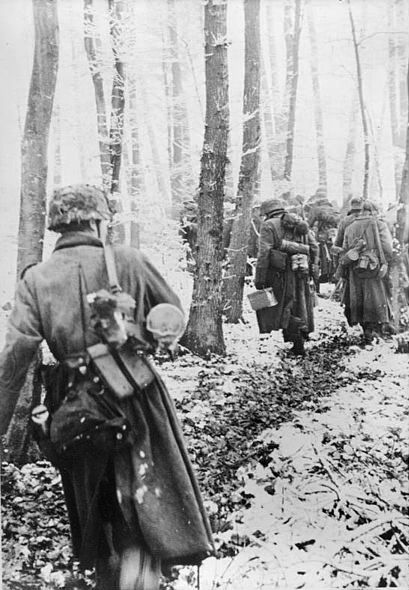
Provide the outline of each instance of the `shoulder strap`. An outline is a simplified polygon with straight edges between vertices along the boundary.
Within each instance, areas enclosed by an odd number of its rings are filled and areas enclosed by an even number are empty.
[[[382,264],[386,264],[386,261],[383,249],[380,238],[379,230],[377,221],[375,218],[375,227],[374,231],[375,237],[375,241],[378,251],[381,263]]]
[[[119,284],[115,262],[114,252],[112,245],[108,243],[104,243],[104,253],[110,289],[113,294],[121,292],[122,290]]]

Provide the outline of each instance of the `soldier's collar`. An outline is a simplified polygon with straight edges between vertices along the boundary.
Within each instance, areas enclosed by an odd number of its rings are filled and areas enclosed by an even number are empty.
[[[86,245],[99,247],[103,247],[101,240],[96,236],[89,233],[77,231],[67,232],[60,237],[57,241],[55,246],[54,251],[62,249],[67,248],[73,247],[81,245]]]

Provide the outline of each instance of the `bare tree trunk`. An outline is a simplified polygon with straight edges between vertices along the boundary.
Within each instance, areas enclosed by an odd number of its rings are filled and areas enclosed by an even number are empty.
[[[106,188],[110,190],[111,180],[111,159],[109,145],[109,138],[106,105],[103,82],[98,55],[94,19],[94,13],[93,0],[84,0],[84,45],[93,82],[96,105],[97,123],[101,168],[103,183]]]
[[[394,161],[395,185],[396,194],[398,197],[399,191],[399,183],[401,171],[398,158],[396,152],[396,148],[399,142],[399,121],[398,114],[397,91],[397,69],[396,64],[397,60],[395,36],[392,32],[389,34],[388,43],[388,79],[389,101],[391,126]],[[390,1],[388,4],[388,27],[391,32],[395,21],[394,16],[394,4]]]
[[[406,77],[407,72],[406,69],[408,54],[407,33],[402,33],[397,36],[395,45],[396,49],[398,87],[399,91],[399,98],[398,121],[399,135],[397,144],[400,148],[405,149],[406,133],[406,117],[408,109],[408,95]],[[407,0],[395,0],[396,12],[396,23],[398,23],[400,30],[407,31],[409,23],[409,6]]]
[[[363,91],[363,84],[362,73],[359,50],[359,45],[356,34],[356,29],[351,7],[351,0],[348,0],[348,9],[350,22],[355,56],[357,75],[357,79],[359,102],[361,115],[364,144],[364,167],[363,190],[362,197],[367,200],[368,194],[369,175],[370,159],[370,150],[369,139],[368,124],[365,109],[365,105]]]
[[[143,187],[143,177],[141,167],[140,143],[137,110],[137,86],[135,77],[129,78],[129,115],[131,130],[131,151],[130,174],[130,184],[131,206],[132,218],[130,228],[130,245],[136,248],[140,248],[140,225],[139,214],[140,216],[139,204]]]
[[[123,18],[124,8],[124,0],[108,0],[110,16],[110,33],[111,45],[114,62],[114,70],[111,95],[111,108],[109,137],[110,155],[110,168],[111,172],[110,185],[110,202],[111,208],[115,213],[119,215],[119,222],[115,225],[112,237],[114,241],[121,243],[125,243],[125,230],[123,222],[120,217],[123,211],[123,205],[120,194],[120,172],[121,166],[124,123],[125,95],[125,65],[122,59],[123,48],[122,47],[124,41],[122,35]]]
[[[125,84],[125,66],[121,56],[122,51],[121,46],[123,42],[121,35],[121,29],[123,18],[124,4],[124,0],[109,0],[110,14],[110,28],[112,49],[114,60],[114,73],[112,86],[111,103],[111,118],[109,139],[110,149],[111,177],[111,194],[114,195],[119,192],[120,171],[121,163],[124,120],[125,96],[124,90]]]
[[[53,182],[54,186],[57,187],[61,185],[62,181],[62,177],[61,172],[62,172],[61,151],[61,129],[60,112],[60,108],[58,104],[54,108],[53,120],[54,152]]]
[[[33,0],[33,7],[35,38],[34,55],[24,132],[21,148],[21,193],[18,246],[17,275],[20,276],[24,268],[31,264],[40,262],[42,258],[45,227],[46,193],[48,167],[47,152],[58,66],[59,42],[57,3],[53,0]],[[30,410],[39,400],[39,388],[34,386],[35,362],[28,372],[9,431],[7,443],[14,461],[23,462],[29,459],[30,438],[28,432],[28,422]]]
[[[408,113],[406,133],[406,149],[405,160],[402,173],[402,177],[399,194],[399,199],[400,207],[398,208],[397,231],[397,238],[401,244],[407,243],[409,240],[409,106],[408,109]],[[407,76],[407,91],[409,97],[409,63],[408,61]]]
[[[294,25],[292,33],[286,36],[287,56],[289,66],[287,77],[288,105],[287,133],[286,138],[286,149],[283,175],[286,180],[290,180],[292,175],[293,157],[295,129],[296,115],[296,108],[297,92],[299,68],[298,59],[301,30],[301,0],[295,0],[295,6]]]
[[[178,37],[175,0],[167,0],[168,12],[169,35],[171,58],[172,86],[172,103],[173,111],[172,118],[173,126],[172,147],[171,178],[172,208],[175,219],[179,219],[182,203],[187,191],[189,193],[188,181],[192,176],[190,157],[190,144],[188,116],[183,89],[182,78],[182,72],[180,64],[179,51],[179,41]]]
[[[260,157],[260,22],[259,18],[260,6],[260,0],[244,0],[245,36],[245,68],[243,106],[243,139],[242,156],[239,177],[238,194],[228,253],[228,262],[225,280],[225,311],[228,321],[235,323],[239,321],[242,315],[243,292],[247,261],[247,249],[250,231],[252,205],[257,183]]]
[[[327,172],[324,135],[323,117],[319,74],[319,65],[318,56],[317,37],[311,3],[307,12],[311,53],[310,56],[310,62],[314,103],[314,113],[316,133],[317,145],[318,173],[318,183],[320,187],[327,189]]]
[[[356,122],[358,114],[359,102],[357,93],[355,94],[352,99],[349,121],[349,128],[347,145],[344,162],[343,171],[343,203],[346,204],[352,196],[352,183],[354,164],[356,149]]]
[[[265,58],[263,61],[264,71],[262,75],[262,106],[264,133],[269,160],[271,177],[273,182],[279,179],[282,175],[283,161],[285,125],[287,119],[285,115],[280,95],[280,88],[278,80],[276,48],[274,34],[272,33],[274,21],[273,6],[271,2],[265,5],[266,32],[268,41],[269,66],[268,68]]]
[[[201,166],[198,203],[198,231],[197,248],[195,253],[196,267],[189,321],[183,342],[189,349],[201,355],[206,355],[210,353],[223,354],[225,350],[222,325],[222,309],[221,286],[223,249],[222,244],[223,220],[223,203],[229,118],[226,9],[227,5],[226,0],[208,0],[205,5],[205,68],[206,90],[206,121]]]
[[[164,89],[166,106],[167,134],[167,141],[168,161],[169,169],[171,168],[173,156],[172,154],[173,146],[173,118],[171,90],[171,74],[169,62],[168,45],[169,47],[168,36],[168,30],[162,32],[162,68]]]

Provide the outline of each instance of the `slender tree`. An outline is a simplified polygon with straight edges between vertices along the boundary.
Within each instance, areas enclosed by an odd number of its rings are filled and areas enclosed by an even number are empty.
[[[24,131],[21,148],[21,193],[18,244],[17,273],[19,277],[28,265],[40,262],[42,258],[45,225],[47,174],[48,170],[47,153],[58,67],[59,39],[57,4],[56,0],[33,0],[33,9],[35,38],[33,63]],[[27,375],[9,431],[7,443],[14,461],[23,462],[29,458],[28,454],[30,439],[27,426],[30,408],[38,402],[40,390],[38,382],[35,378],[35,368],[33,364]]]
[[[231,238],[228,253],[228,262],[225,280],[225,295],[226,299],[225,312],[229,322],[238,322],[242,315],[242,307],[244,283],[247,260],[247,248],[250,231],[252,205],[256,187],[260,157],[260,22],[259,18],[260,8],[260,0],[244,0],[245,40],[245,63],[243,109],[243,139],[242,154],[235,214],[232,227]]]
[[[205,355],[211,352],[221,354],[225,352],[222,324],[222,309],[221,286],[223,249],[222,244],[223,218],[223,204],[229,118],[227,48],[226,0],[208,0],[205,5],[205,69],[206,91],[206,120],[199,187],[198,208],[198,235],[195,255],[196,263],[192,301],[187,329],[183,341],[186,346],[198,354]]]
[[[60,112],[60,108],[57,103],[54,108],[52,119],[53,123],[52,125],[53,129],[54,149],[53,176],[53,183],[56,187],[61,185],[62,181],[62,170],[61,147],[61,129]]]
[[[327,173],[326,158],[324,138],[324,133],[323,116],[320,85],[319,72],[319,65],[317,39],[313,11],[311,3],[309,3],[307,14],[309,32],[310,48],[310,64],[314,102],[314,114],[316,134],[318,166],[318,182],[319,186],[327,189]]]
[[[121,163],[124,122],[125,94],[125,65],[122,56],[123,52],[122,45],[123,41],[122,36],[124,5],[124,0],[109,0],[110,16],[110,32],[111,44],[114,61],[114,71],[111,96],[111,115],[109,139],[110,151],[111,181],[110,191],[113,196],[119,192],[120,171]]]
[[[354,165],[356,150],[356,124],[359,106],[359,101],[357,93],[354,93],[351,104],[349,119],[349,127],[347,144],[344,161],[343,170],[343,203],[346,204],[350,198],[352,193],[352,184]]]
[[[364,148],[364,166],[363,189],[362,195],[365,200],[368,195],[369,176],[370,166],[370,155],[369,130],[365,107],[363,88],[363,83],[361,63],[359,49],[359,43],[357,39],[355,23],[351,6],[351,0],[348,0],[348,10],[352,36],[356,67],[359,102],[361,117],[363,134]]]
[[[111,182],[111,160],[109,144],[109,134],[107,118],[106,102],[104,90],[103,75],[102,77],[100,58],[98,50],[98,39],[94,19],[94,11],[93,0],[84,0],[84,44],[93,83],[97,118],[97,127],[99,143],[99,148],[102,178],[104,186],[109,190]]]
[[[176,9],[176,0],[167,0],[171,66],[172,106],[172,123],[173,127],[171,153],[171,164],[170,175],[172,199],[172,207],[175,217],[179,218],[180,209],[184,198],[189,189],[186,185],[191,177],[190,154],[190,142],[188,120],[188,115],[183,87],[183,82],[179,51],[179,39],[177,26]]]
[[[134,247],[139,248],[140,244],[140,232],[139,205],[144,183],[141,167],[141,156],[138,111],[137,93],[138,91],[135,76],[129,76],[129,112],[130,134],[130,151],[131,153],[129,169],[129,188],[131,203],[131,208],[132,216],[130,228],[130,244]]]
[[[263,70],[261,76],[261,99],[262,111],[263,133],[269,161],[271,178],[273,182],[279,179],[282,172],[285,128],[283,124],[286,120],[284,116],[283,107],[280,94],[280,86],[278,82],[277,61],[277,53],[273,31],[274,20],[273,7],[272,2],[267,2],[264,7],[265,35],[267,39],[268,59],[265,53],[262,62]]]
[[[407,123],[406,132],[406,151],[399,193],[399,203],[397,225],[397,237],[402,244],[409,242],[409,105],[408,107]],[[407,91],[409,97],[409,63],[408,61],[407,74]]]
[[[294,143],[296,116],[297,89],[298,85],[299,67],[298,61],[301,30],[301,0],[295,0],[294,13],[294,23],[292,29],[288,24],[286,27],[286,34],[287,64],[287,80],[286,84],[288,107],[287,129],[285,158],[283,175],[286,180],[290,180],[292,173]],[[285,20],[289,22],[291,18],[291,2],[286,4],[285,11]]]

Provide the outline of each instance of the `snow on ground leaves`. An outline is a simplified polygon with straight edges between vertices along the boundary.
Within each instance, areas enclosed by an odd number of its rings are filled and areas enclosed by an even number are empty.
[[[389,586],[406,588],[409,584],[408,559],[409,551],[408,484],[408,412],[409,368],[406,355],[395,355],[393,344],[381,342],[369,347],[350,346],[355,356],[349,356],[342,377],[348,382],[320,404],[326,411],[322,412],[315,404],[314,409],[294,412],[294,420],[277,428],[266,429],[256,439],[269,450],[269,463],[252,461],[236,471],[242,487],[234,493],[250,498],[250,505],[239,509],[233,516],[233,529],[215,534],[219,548],[236,542],[236,553],[228,557],[206,560],[201,567],[201,590],[267,590],[271,588],[297,588],[316,589]],[[325,318],[316,341],[328,330],[328,317],[341,319],[333,303],[321,300]],[[182,571],[175,590],[185,590]],[[349,330],[352,338],[357,330]]]

